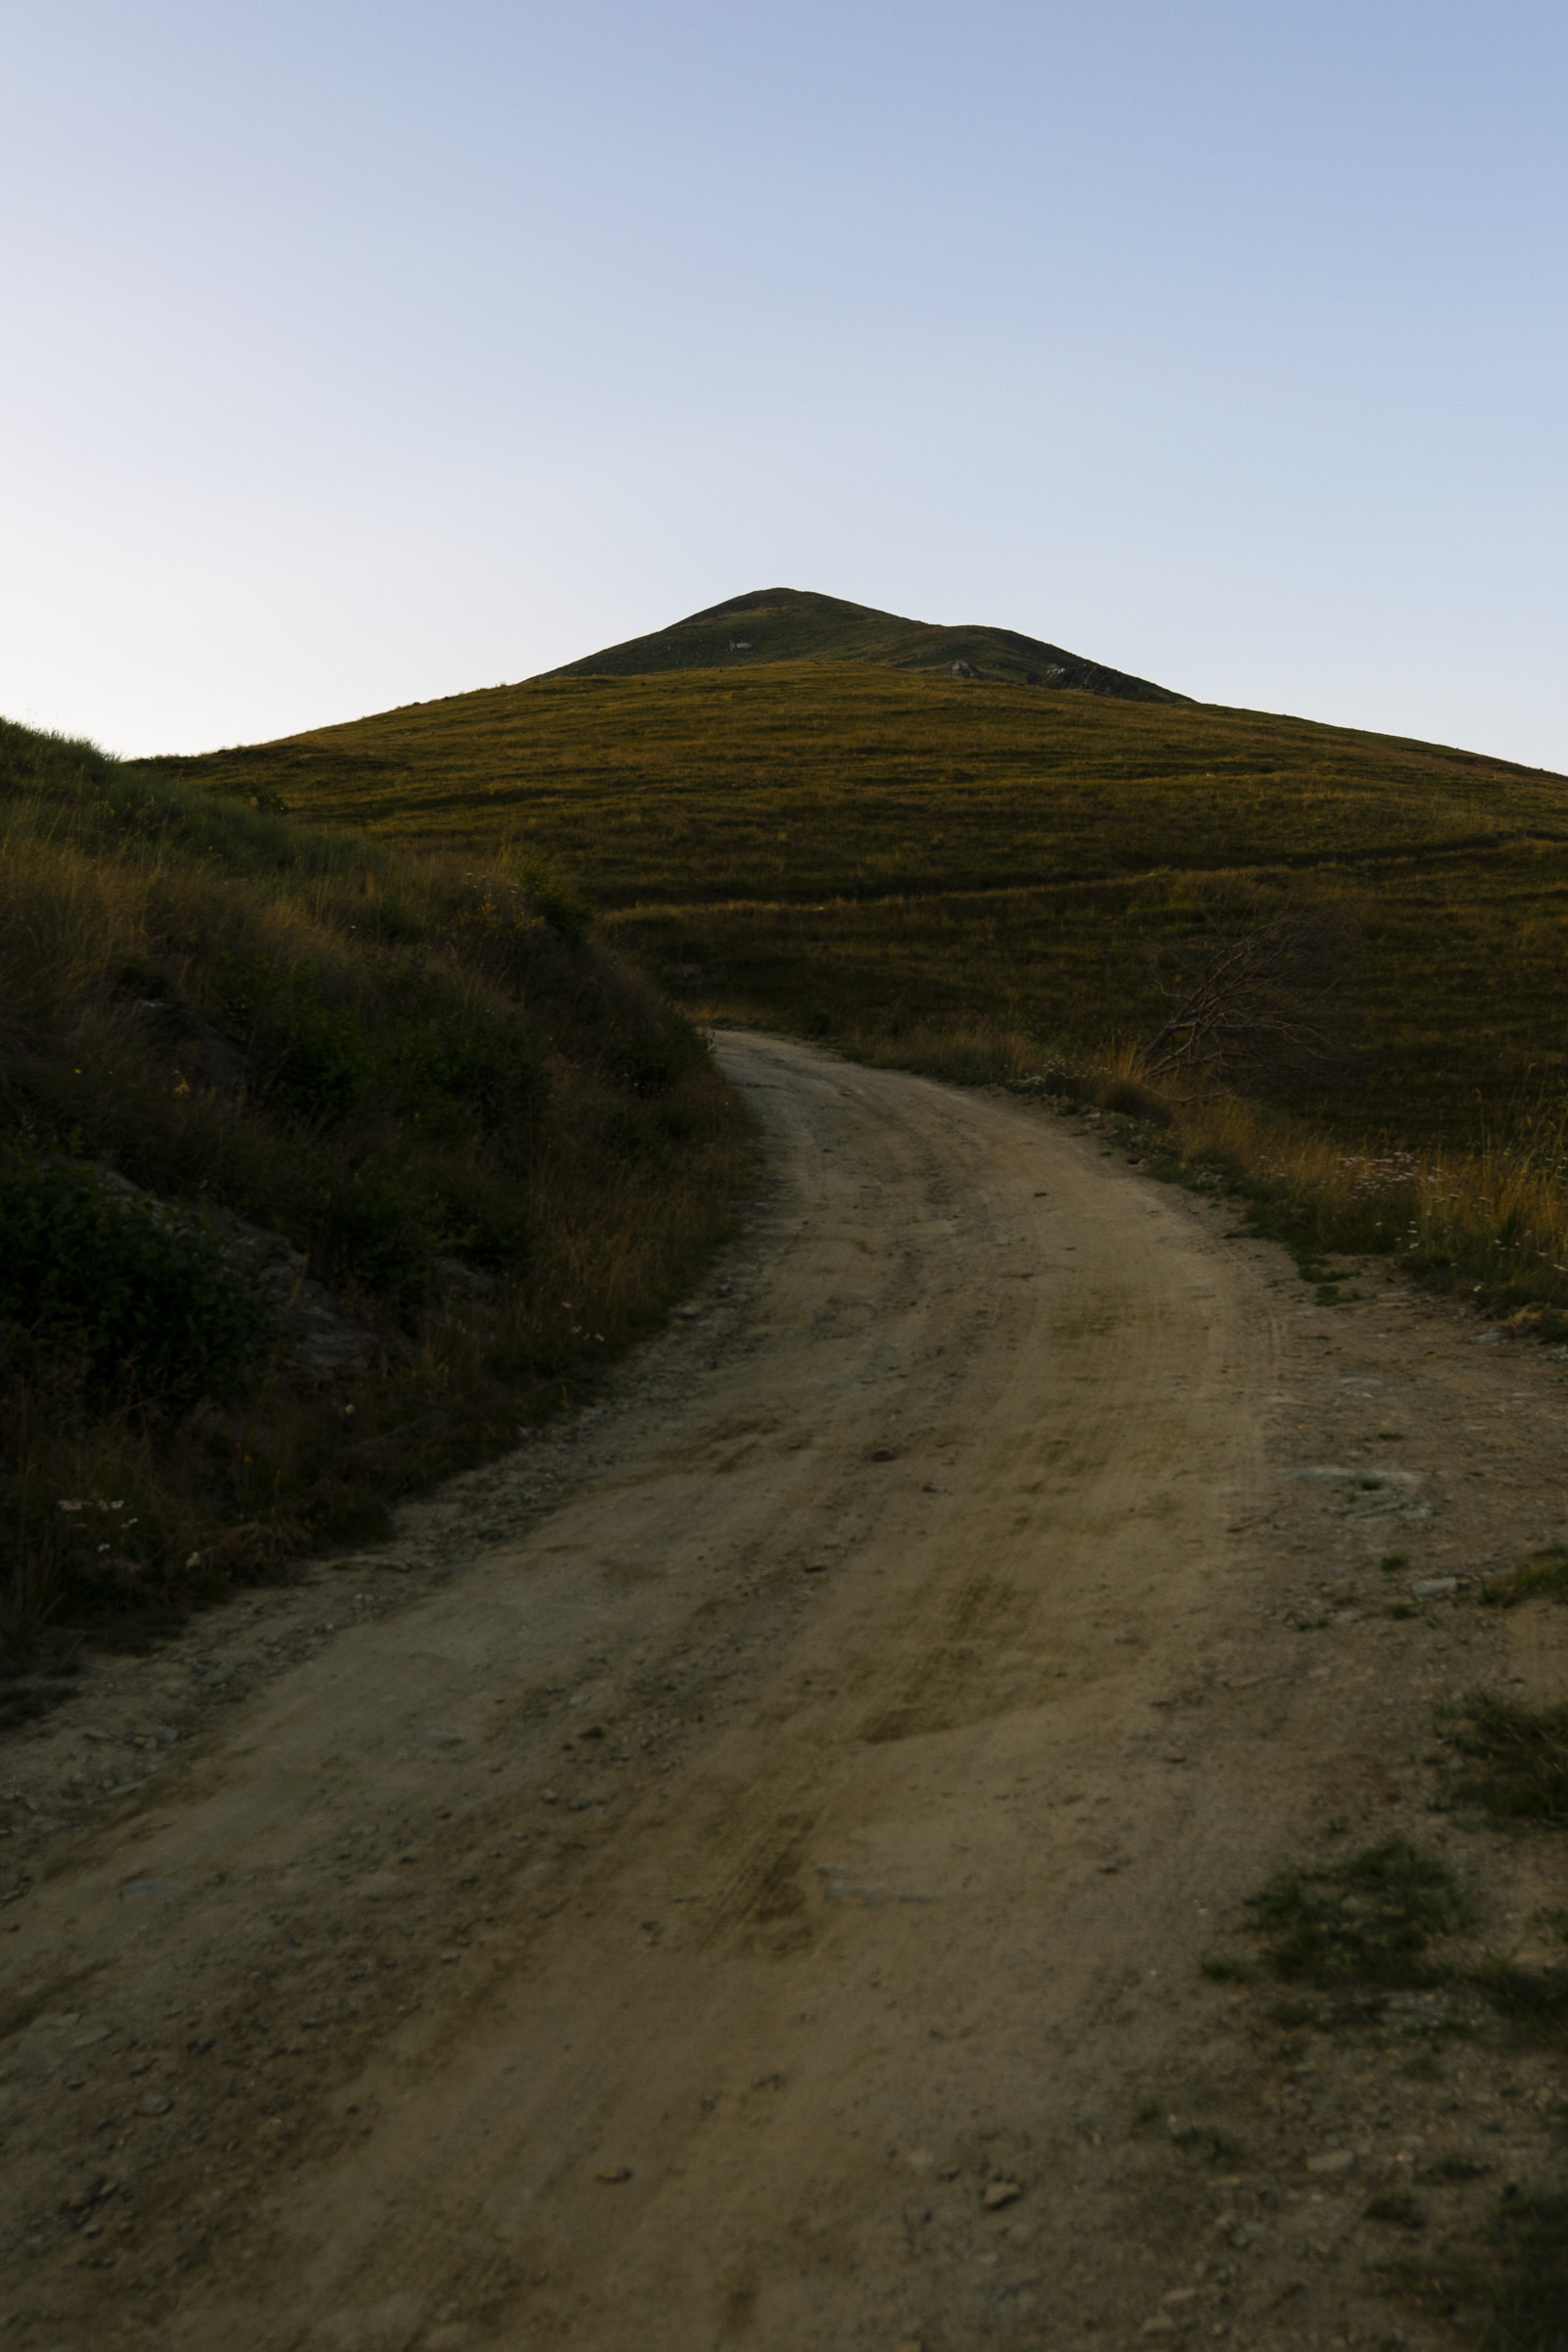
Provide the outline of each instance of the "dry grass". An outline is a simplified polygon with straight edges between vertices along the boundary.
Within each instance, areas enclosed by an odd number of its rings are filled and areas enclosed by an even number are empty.
[[[1240,1178],[1294,1238],[1320,1250],[1388,1254],[1408,1272],[1442,1288],[1464,1288],[1494,1312],[1510,1316],[1520,1330],[1558,1327],[1549,1310],[1568,1306],[1568,1190],[1562,1178],[1568,1142],[1568,1111],[1554,1102],[1476,1152],[1346,1151],[1343,1144],[1237,1099],[1172,1104],[1182,1156],[1191,1164],[1211,1166]]]

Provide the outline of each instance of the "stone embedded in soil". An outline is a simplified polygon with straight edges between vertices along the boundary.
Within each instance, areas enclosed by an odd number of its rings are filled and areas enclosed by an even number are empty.
[[[1023,2192],[1020,2184],[1009,2180],[1000,2180],[992,2182],[985,2191],[982,2200],[983,2208],[988,2211],[997,2211],[1011,2204],[1020,2198]]]
[[[1322,2152],[1306,2159],[1306,2170],[1314,2175],[1328,2176],[1349,2171],[1357,2161],[1353,2151],[1347,2149],[1335,2149]]]

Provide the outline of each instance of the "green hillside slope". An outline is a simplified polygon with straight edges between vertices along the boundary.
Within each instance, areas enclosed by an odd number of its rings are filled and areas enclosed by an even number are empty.
[[[796,660],[861,662],[935,673],[962,665],[984,678],[1046,688],[1082,690],[1122,699],[1168,702],[1184,699],[1147,681],[1017,632],[977,624],[951,626],[926,623],[814,593],[772,587],[750,592],[643,636],[579,659],[549,676],[629,675],[712,667],[731,669]]]
[[[930,1021],[1002,1021],[1063,1053],[1152,1033],[1167,1012],[1152,957],[1204,926],[1247,877],[1261,892],[1329,906],[1355,946],[1361,1041],[1329,1089],[1295,1072],[1278,1099],[1348,1135],[1392,1134],[1404,1141],[1473,1139],[1563,1075],[1568,1007],[1561,927],[1568,869],[1568,787],[1563,778],[1460,750],[1285,716],[923,675],[864,661],[795,661],[650,675],[560,676],[410,707],[277,742],[157,765],[194,781],[275,792],[300,813],[478,858],[511,849],[557,858],[608,912],[611,929],[688,1010],[874,1041]]]
[[[514,1440],[517,1423],[579,1390],[689,1282],[746,1177],[746,1121],[696,1034],[585,933],[586,909],[540,868],[501,877],[129,770],[93,748],[0,721],[0,1679],[84,1623],[142,1627],[241,1569],[256,1573],[306,1543],[378,1533],[391,1497]]]
[[[952,892],[1110,876],[1157,867],[1213,867],[1452,850],[1469,842],[1568,835],[1563,780],[1467,753],[1268,714],[1022,690],[850,663],[794,662],[733,674],[698,669],[655,677],[540,680],[413,706],[266,745],[143,764],[149,770],[236,792],[270,792],[317,821],[359,824],[400,842],[479,852],[511,839],[562,860],[601,905]]]

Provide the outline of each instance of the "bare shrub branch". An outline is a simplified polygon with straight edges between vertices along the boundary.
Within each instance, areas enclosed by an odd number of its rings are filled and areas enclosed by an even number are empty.
[[[1143,1049],[1142,1065],[1147,1075],[1190,1075],[1229,1084],[1277,1082],[1310,1076],[1324,1082],[1348,1071],[1358,1018],[1356,996],[1360,962],[1353,934],[1332,907],[1258,901],[1244,906],[1209,907],[1200,933],[1153,952],[1154,980],[1172,1009]]]

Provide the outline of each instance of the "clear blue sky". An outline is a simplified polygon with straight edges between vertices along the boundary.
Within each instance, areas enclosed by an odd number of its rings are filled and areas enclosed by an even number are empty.
[[[521,676],[751,587],[788,583],[935,619],[1008,624],[1206,698],[1421,735],[1568,769],[1565,8],[1523,0],[902,0],[533,5],[268,0],[0,0],[6,132],[0,151],[0,710],[134,751],[207,748]]]

